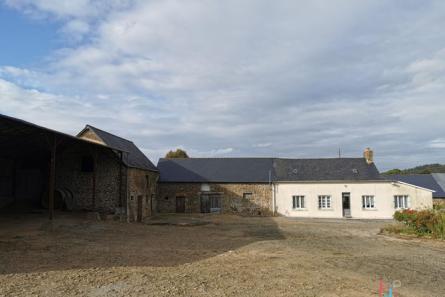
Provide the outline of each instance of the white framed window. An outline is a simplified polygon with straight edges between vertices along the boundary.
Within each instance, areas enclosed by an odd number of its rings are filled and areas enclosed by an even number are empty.
[[[298,195],[294,195],[293,197],[292,195],[292,205],[293,209],[304,209],[305,207],[305,196]]]
[[[374,209],[375,207],[375,199],[373,195],[363,195],[362,198],[362,208],[365,209]]]
[[[331,207],[331,196],[329,195],[319,195],[318,198],[319,209],[330,209]]]
[[[395,195],[394,198],[394,205],[395,209],[406,209],[410,208],[410,199],[408,195]]]
[[[250,192],[247,192],[243,193],[243,199],[250,200],[252,200],[253,196],[254,195]]]

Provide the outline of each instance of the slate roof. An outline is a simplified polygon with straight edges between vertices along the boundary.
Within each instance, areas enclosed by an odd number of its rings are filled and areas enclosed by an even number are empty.
[[[186,159],[160,159],[158,163],[158,168],[160,172],[160,182],[198,182],[267,183],[271,181],[291,182],[316,181],[369,180],[383,180],[374,164],[367,164],[364,158],[343,158],[321,159],[293,159],[271,158],[190,158]]]
[[[117,149],[124,152],[123,161],[125,165],[130,167],[153,171],[159,171],[156,167],[138,148],[133,142],[110,133],[92,126],[88,124],[83,131],[78,134],[80,135],[84,130],[88,129],[92,130],[107,146]]]
[[[325,181],[348,180],[352,181],[357,180],[382,180],[378,171],[374,163],[368,164],[364,158],[330,158],[328,159],[275,159],[274,168],[275,166],[275,177],[277,181]]]
[[[434,177],[435,174],[411,174],[409,175],[391,175],[385,176],[386,179],[391,180],[399,181],[411,184],[417,186],[429,189],[434,190],[433,194],[433,198],[445,198],[445,188],[440,186]],[[442,175],[445,177],[445,174]]]

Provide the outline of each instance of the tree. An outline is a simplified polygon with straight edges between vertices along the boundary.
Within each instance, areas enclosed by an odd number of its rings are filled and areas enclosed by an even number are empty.
[[[189,157],[186,152],[187,151],[178,148],[176,151],[174,151],[170,150],[165,156],[165,158],[169,159],[178,158],[189,158]]]
[[[388,171],[383,173],[383,174],[387,175],[402,174],[402,170],[398,169],[392,169]]]

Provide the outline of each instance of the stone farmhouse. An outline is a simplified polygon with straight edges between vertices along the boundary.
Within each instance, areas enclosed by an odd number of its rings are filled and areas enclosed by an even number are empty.
[[[436,188],[395,179],[389,180],[381,177],[373,161],[373,151],[366,149],[362,158],[298,159],[274,158],[208,158],[160,159],[157,167],[141,152],[133,142],[94,127],[87,125],[77,136],[73,136],[0,114],[0,212],[20,212],[33,211],[37,208],[47,208],[51,220],[56,209],[93,211],[127,221],[141,221],[155,212],[164,213],[228,213],[248,215],[280,215],[292,217],[349,218],[391,218],[396,209],[411,208],[415,209],[430,208],[433,204],[433,193],[438,192]]]
[[[215,212],[266,215],[282,215],[292,217],[345,218],[390,219],[397,209],[410,208],[419,209],[432,207],[432,196],[433,190],[393,180],[387,180],[381,177],[373,161],[373,152],[367,148],[363,158],[299,159],[269,158],[202,158],[180,159],[161,159],[158,164],[160,175],[157,206],[159,212],[179,212],[183,213],[204,212]]]

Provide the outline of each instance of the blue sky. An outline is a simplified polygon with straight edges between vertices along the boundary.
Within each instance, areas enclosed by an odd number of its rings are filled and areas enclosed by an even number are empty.
[[[76,134],[87,123],[133,140],[154,162],[170,149],[178,147],[185,149],[193,156],[263,156],[304,158],[317,157],[335,157],[340,146],[344,156],[361,156],[363,149],[369,146],[374,149],[378,167],[382,170],[395,167],[403,168],[426,163],[445,163],[445,99],[445,1],[358,1],[348,0],[324,1],[264,0],[222,1],[138,0],[0,0],[0,112],[69,133]]]
[[[54,50],[59,46],[63,46],[57,33],[58,27],[57,23],[45,20],[30,19],[18,11],[5,7],[3,4],[0,8],[0,28],[1,44],[0,65],[9,65],[19,67],[29,67],[33,65],[39,64]]]

